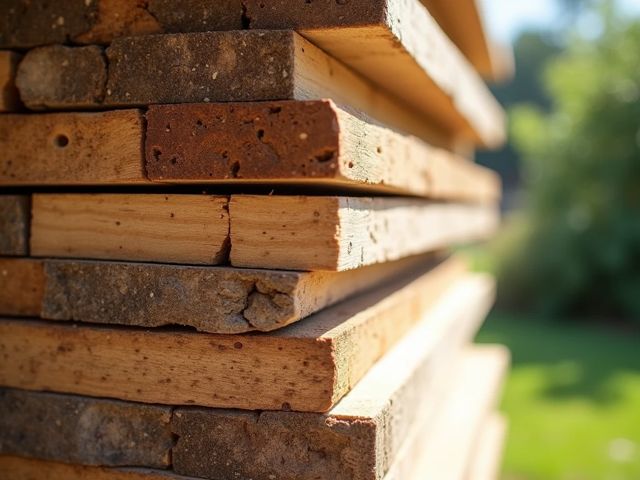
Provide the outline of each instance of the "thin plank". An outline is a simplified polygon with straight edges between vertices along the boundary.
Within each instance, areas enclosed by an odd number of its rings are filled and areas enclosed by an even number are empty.
[[[73,465],[57,462],[33,459],[7,455],[0,455],[0,480],[198,480],[192,478],[176,475],[166,471],[137,468],[114,468],[90,466]]]
[[[47,390],[152,403],[252,409],[280,409],[284,406],[296,411],[326,411],[336,404],[366,373],[375,362],[390,349],[424,316],[430,316],[443,296],[462,276],[459,268],[445,266],[424,274],[402,279],[319,312],[306,320],[269,334],[216,335],[178,331],[154,331],[126,328],[110,328],[10,319],[0,321],[0,353],[8,355],[0,364],[0,385],[31,390]]]
[[[18,92],[15,85],[15,78],[18,64],[22,57],[19,53],[8,51],[0,51],[0,112],[8,112],[17,110],[21,108],[21,104]]]
[[[438,204],[412,199],[344,197],[233,196],[230,201],[231,247],[230,260],[232,265],[242,267],[291,269],[296,270],[328,270],[341,271],[392,260],[431,250],[444,248],[453,243],[460,243],[487,238],[496,230],[499,214],[494,206],[459,204]]]
[[[200,0],[182,0],[178,8],[172,0],[154,0],[142,1],[120,0],[57,0],[26,2],[19,0],[4,0],[0,5],[0,48],[29,48],[57,43],[106,44],[118,37],[140,35],[176,31],[190,31],[195,27],[214,30],[233,30],[242,28],[242,9],[240,0],[219,0],[205,3]]]
[[[172,263],[217,264],[226,261],[228,246],[229,218],[227,208],[228,198],[206,195],[116,194],[36,194],[33,198],[30,247],[33,256],[44,256],[149,261],[162,261]]]
[[[504,141],[504,115],[498,104],[471,66],[418,0],[356,0],[348,2],[319,1],[315,2],[276,0],[267,3],[260,0],[246,0],[246,14],[251,28],[268,29],[294,29],[322,49],[407,103],[413,105],[449,131],[455,131],[480,145],[495,147]]]
[[[465,478],[468,480],[497,480],[499,476],[503,451],[507,430],[507,421],[503,416],[497,413],[493,413],[486,419],[479,437],[476,443],[474,452]]]
[[[361,120],[339,108],[331,101],[282,102],[221,104],[192,104],[152,106],[147,113],[146,168],[150,180],[171,183],[251,183],[323,185],[339,189],[358,188],[365,191],[419,195],[432,198],[492,202],[500,197],[500,184],[495,174],[444,150],[434,148],[419,140]]]
[[[0,389],[0,410],[4,413],[0,417],[0,453],[4,455],[14,455],[88,465],[137,466],[168,468],[171,460],[170,452],[174,442],[170,429],[171,407],[165,407],[55,394],[7,389]]]
[[[445,480],[465,480],[468,466],[473,457],[474,448],[481,434],[484,421],[496,405],[501,389],[501,385],[506,373],[509,361],[509,352],[502,346],[475,347],[463,365],[466,381],[457,385],[444,409],[438,416],[435,422],[429,426],[428,436],[424,439],[422,455],[418,457],[413,478],[417,479],[434,478]],[[468,402],[471,397],[474,402]]]
[[[400,447],[414,423],[413,411],[421,405],[424,398],[437,393],[440,386],[434,376],[456,358],[463,343],[469,341],[488,310],[488,285],[477,277],[462,283],[442,297],[437,307],[389,353],[373,367],[355,387],[330,411],[324,415],[289,412],[273,412],[247,413],[199,409],[176,409],[171,426],[179,438],[172,452],[174,469],[177,473],[208,478],[249,478],[265,480],[274,475],[283,480],[329,478],[340,480],[357,478],[364,480],[382,478],[396,458]]]
[[[42,47],[28,52],[19,67],[16,81],[23,101],[29,108],[38,109],[127,107],[161,103],[186,103],[283,100],[317,100],[330,97],[339,105],[359,114],[363,118],[370,118],[442,146],[451,147],[455,142],[450,132],[425,119],[424,113],[390,96],[292,31],[236,31],[129,37],[115,40],[106,51],[106,55],[97,47],[68,47],[58,46]],[[169,65],[181,65],[175,69]]]
[[[27,255],[29,251],[30,197],[26,195],[0,195],[0,255],[16,256]]]
[[[0,301],[0,315],[17,316],[28,316],[39,317],[41,311],[45,286],[45,276],[42,261],[18,257],[12,258],[0,257]]]
[[[143,146],[144,118],[138,110],[122,110],[99,113],[13,114],[0,116],[0,185],[80,185],[135,184],[147,181],[144,172]]]

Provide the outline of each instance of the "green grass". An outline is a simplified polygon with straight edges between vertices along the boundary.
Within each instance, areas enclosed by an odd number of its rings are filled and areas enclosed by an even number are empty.
[[[513,366],[506,385],[502,407],[509,419],[510,425],[502,478],[508,480],[640,480],[640,332],[569,322],[552,322],[530,318],[521,318],[493,313],[480,333],[477,341],[484,343],[502,343],[512,348]]]

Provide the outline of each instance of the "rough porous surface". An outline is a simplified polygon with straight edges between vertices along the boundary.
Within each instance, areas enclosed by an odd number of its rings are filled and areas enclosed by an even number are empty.
[[[116,39],[107,50],[109,65],[109,77],[105,100],[108,105],[142,105],[160,103],[197,103],[287,99],[293,96],[293,31],[261,32],[235,31],[202,33],[156,35]]]
[[[321,28],[333,28],[340,26],[380,25],[385,23],[387,0],[248,0],[244,0],[246,24],[255,29],[302,28],[306,29]]]
[[[29,255],[29,244],[30,200],[29,196],[19,195],[0,195],[0,255],[19,256]]]
[[[179,437],[173,451],[173,467],[176,473],[214,479],[293,480],[306,480],[329,479],[336,480],[375,479],[376,431],[376,423],[370,420],[338,419],[326,415],[285,412],[264,412],[260,413],[218,410],[192,409],[179,409],[174,412],[171,429]]]
[[[300,102],[286,101],[264,103],[220,105],[216,104],[169,105],[151,107],[147,114],[146,170],[150,179],[160,181],[205,181],[234,179],[251,180],[270,180],[298,178],[333,178],[337,173],[340,144],[338,120],[332,104],[326,101]]]
[[[62,320],[155,327],[173,324],[191,326],[199,330],[216,333],[236,333],[259,329],[271,330],[299,315],[294,296],[299,275],[291,272],[280,273],[254,270],[127,263],[67,261],[48,261],[45,265],[46,284],[42,310],[43,318]]]
[[[45,1],[35,0],[28,1],[22,0],[1,0],[0,5],[0,48],[29,48],[42,45],[67,43],[70,39],[90,29],[95,22],[98,14],[97,1],[77,0],[49,0]]]
[[[114,466],[141,466],[165,468],[170,464],[170,450],[174,443],[170,428],[171,408],[73,396],[5,389],[0,389],[0,454],[10,454],[79,464]]]
[[[174,0],[148,0],[148,10],[163,27],[165,31],[170,33],[216,31],[223,30],[239,30],[243,28],[243,10],[241,0],[182,0],[178,3]]]
[[[59,109],[88,108],[94,107],[102,101],[107,75],[107,67],[102,49],[96,46],[80,47],[74,48],[57,45],[37,48],[28,52],[20,64],[17,73],[16,84],[23,102],[29,109],[36,109],[55,108]]]

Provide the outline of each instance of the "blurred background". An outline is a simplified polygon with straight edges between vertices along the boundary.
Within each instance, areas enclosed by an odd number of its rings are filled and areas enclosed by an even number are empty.
[[[502,408],[509,415],[511,424],[503,474],[505,480],[628,480],[640,480],[640,0],[485,0],[485,14],[489,29],[500,39],[513,45],[517,72],[512,82],[492,88],[509,113],[511,143],[500,152],[479,155],[479,161],[501,172],[504,184],[504,226],[498,238],[490,244],[465,251],[477,270],[491,271],[500,279],[498,304],[478,341],[506,343],[513,351],[513,367]]]

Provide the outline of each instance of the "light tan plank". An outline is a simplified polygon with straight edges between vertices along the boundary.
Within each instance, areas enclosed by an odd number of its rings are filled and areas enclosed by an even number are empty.
[[[21,104],[18,92],[15,85],[15,78],[18,64],[22,56],[16,52],[6,51],[0,51],[0,112],[8,112],[15,111],[21,108]]]
[[[145,182],[143,151],[144,119],[138,110],[122,110],[100,113],[29,114],[25,115],[13,114],[0,116],[0,185],[79,185],[134,184]]]
[[[476,442],[475,448],[466,477],[467,480],[497,480],[499,477],[505,439],[507,432],[507,421],[500,413],[492,413],[485,421],[479,437]]]
[[[139,329],[97,327],[22,320],[4,320],[0,322],[0,353],[8,356],[0,364],[0,385],[33,390],[46,390],[153,403],[251,409],[279,409],[285,407],[299,411],[326,411],[351,390],[377,360],[396,344],[423,316],[430,316],[441,300],[441,296],[462,277],[459,265],[445,264],[433,271],[402,279],[324,310],[301,322],[269,334],[219,335],[172,331],[151,331]],[[483,298],[488,302],[492,293],[486,290]]]
[[[486,239],[495,231],[498,223],[498,213],[495,207],[478,205],[452,204],[439,204],[410,199],[395,198],[252,196],[233,196],[230,203],[231,233],[231,264],[238,267],[275,268],[298,270],[326,270],[341,271],[393,260],[431,250],[441,249],[451,244]]]
[[[224,262],[227,256],[229,224],[226,197],[203,195],[115,194],[35,194],[33,198],[31,232],[31,252],[33,256],[44,256],[149,261],[162,261],[170,263],[214,264]]]

